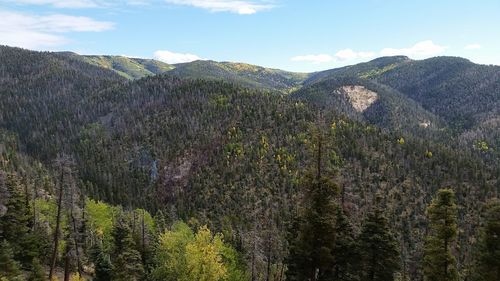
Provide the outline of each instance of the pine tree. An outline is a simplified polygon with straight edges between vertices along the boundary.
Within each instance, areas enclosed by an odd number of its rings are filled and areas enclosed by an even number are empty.
[[[306,195],[304,204],[305,208],[303,215],[299,220],[295,234],[291,238],[291,242],[290,253],[288,259],[289,268],[287,272],[287,280],[319,280],[330,280],[333,275],[333,267],[335,260],[334,254],[336,230],[336,212],[338,205],[335,201],[338,190],[337,185],[324,175],[323,166],[322,151],[324,143],[320,132],[317,136],[315,167],[313,172],[307,173],[303,180],[303,184],[306,189]]]
[[[43,267],[40,262],[38,258],[34,258],[32,262],[31,270],[29,275],[28,277],[28,281],[44,281],[46,280],[45,276],[45,272]]]
[[[6,176],[5,183],[9,196],[6,206],[7,207],[7,211],[0,221],[0,239],[6,239],[10,244],[14,253],[14,257],[25,265],[30,265],[33,257],[38,256],[40,244],[30,231],[30,226],[32,219],[28,208],[25,201],[25,196],[23,196],[22,189],[17,176],[10,174]]]
[[[423,268],[425,280],[431,281],[435,280],[446,281],[454,281],[458,280],[458,274],[456,266],[456,260],[452,253],[453,245],[456,239],[458,231],[457,228],[457,207],[455,203],[455,195],[452,189],[440,189],[430,205],[427,209],[427,215],[429,222],[429,234],[426,238],[424,248]]]
[[[500,280],[500,200],[496,200],[488,204],[486,213],[484,217],[484,225],[481,230],[476,264],[474,272],[474,280],[481,281],[496,281]]]
[[[336,223],[335,227],[336,237],[333,251],[335,258],[333,272],[334,280],[341,280],[343,281],[356,280],[357,276],[357,273],[359,257],[357,252],[358,246],[355,240],[352,227],[347,217],[344,213],[343,209],[339,206],[336,212]]]
[[[112,234],[114,239],[113,264],[113,280],[119,281],[124,280],[139,280],[142,276],[144,272],[140,253],[135,248],[135,244],[129,227],[123,219],[120,219],[115,225]]]
[[[96,244],[91,250],[91,254],[92,258],[95,268],[95,276],[92,281],[104,281],[111,280],[112,276],[113,269],[109,255],[105,253],[100,244]]]
[[[20,274],[21,274],[20,270],[20,266],[18,262],[14,260],[13,250],[7,241],[3,240],[0,244],[0,280],[8,280],[10,281],[21,280]]]
[[[376,208],[368,214],[363,224],[361,233],[358,239],[360,244],[359,248],[359,252],[361,259],[360,276],[362,281],[387,281],[394,280],[394,274],[400,269],[399,258],[398,245],[389,228],[387,220],[384,216],[380,208]]]

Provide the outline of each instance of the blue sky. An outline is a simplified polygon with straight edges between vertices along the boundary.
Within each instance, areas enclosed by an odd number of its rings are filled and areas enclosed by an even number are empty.
[[[418,59],[441,55],[462,56],[478,63],[500,65],[500,0],[471,1],[467,0],[269,0],[0,0],[0,44],[22,47],[35,50],[72,51],[82,54],[109,54],[159,59],[171,63],[202,59],[244,62],[287,70],[309,72],[342,66],[368,60],[385,55],[405,55]]]

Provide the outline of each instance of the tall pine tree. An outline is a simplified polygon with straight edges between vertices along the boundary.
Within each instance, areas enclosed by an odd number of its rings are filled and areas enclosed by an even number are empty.
[[[8,197],[6,206],[7,210],[0,220],[0,240],[4,239],[10,243],[16,260],[20,261],[23,265],[28,266],[30,265],[33,258],[39,255],[39,244],[33,235],[30,230],[32,219],[23,194],[21,185],[17,176],[12,174],[8,174],[3,176],[2,178],[4,182],[0,184],[4,184],[8,193]]]
[[[91,257],[95,267],[95,275],[92,281],[104,281],[111,280],[113,267],[112,266],[109,254],[105,253],[100,243],[96,243],[91,250]]]
[[[359,264],[358,245],[354,236],[352,226],[348,218],[345,214],[342,208],[338,205],[336,213],[336,223],[335,227],[336,237],[333,250],[334,254],[334,261],[333,274],[334,280],[339,280],[346,281],[357,280],[357,272]]]
[[[496,281],[500,280],[500,200],[496,200],[488,204],[486,213],[484,217],[484,225],[481,230],[478,248],[476,265],[474,269],[474,281]]]
[[[317,135],[315,151],[315,165],[313,171],[307,173],[304,178],[302,183],[306,190],[303,214],[296,225],[297,229],[292,230],[290,252],[288,259],[288,263],[287,280],[301,281],[304,280],[311,280],[316,281],[332,279],[335,259],[334,255],[336,231],[336,212],[338,205],[335,201],[338,191],[337,185],[331,181],[324,170],[323,165],[324,161],[323,156],[324,143],[323,136],[320,131]]]
[[[14,257],[12,249],[7,241],[3,240],[0,244],[0,280],[14,281],[21,280],[21,275],[20,266],[18,262],[14,260]]]
[[[362,281],[389,281],[394,280],[394,275],[400,268],[400,261],[397,242],[389,228],[387,220],[384,216],[382,210],[378,206],[368,214],[363,224],[361,233],[358,239],[360,244],[359,247],[359,252],[361,259],[360,276]]]
[[[120,281],[136,281],[140,279],[144,273],[144,269],[142,263],[142,259],[140,254],[137,250],[129,227],[123,218],[117,221],[113,229],[112,234],[114,240],[113,261],[113,280]]]
[[[457,226],[457,207],[455,203],[455,195],[452,189],[440,189],[430,205],[427,209],[427,215],[429,222],[429,233],[425,240],[423,264],[424,277],[426,281],[432,281],[436,280],[445,281],[454,281],[458,280],[458,275],[456,263],[456,259],[452,252],[458,231]]]

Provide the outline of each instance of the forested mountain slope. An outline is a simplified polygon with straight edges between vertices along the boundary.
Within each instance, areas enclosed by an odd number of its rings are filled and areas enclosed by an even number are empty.
[[[378,58],[368,62],[322,71],[314,73],[311,73],[309,77],[304,82],[305,85],[309,85],[326,80],[337,77],[357,77],[361,78],[368,79],[381,74],[385,72],[393,69],[398,66],[406,63],[412,60],[405,56],[394,56],[392,57],[384,57]]]
[[[75,128],[94,120],[99,115],[94,113],[103,110],[104,104],[100,102],[103,97],[101,93],[103,89],[124,83],[125,79],[121,77],[114,72],[54,53],[42,53],[7,47],[0,47],[0,95],[0,121],[1,127],[15,132],[23,141],[26,151],[39,153],[42,158],[54,157],[57,152],[64,148],[62,135],[76,135]]]
[[[391,70],[371,77],[382,83],[388,85],[400,91],[419,103],[428,110],[443,117],[455,128],[459,130],[465,130],[477,125],[478,115],[489,112],[498,108],[500,96],[500,67],[496,66],[476,65],[465,59],[450,57],[438,57],[420,61],[410,61]]]
[[[328,79],[321,79],[321,81],[305,86],[291,94],[291,98],[302,100],[313,103],[327,110],[332,110],[344,114],[350,118],[376,125],[379,127],[391,130],[398,130],[417,135],[427,134],[432,135],[437,134],[441,134],[446,125],[440,117],[426,110],[417,102],[398,91],[392,88],[377,82],[356,77],[346,76],[341,76]]]
[[[60,55],[114,71],[127,79],[139,79],[144,77],[167,73],[184,78],[195,79],[218,80],[222,80],[247,87],[288,92],[300,87],[301,83],[310,75],[306,73],[301,73],[289,72],[277,69],[272,69],[244,63],[222,62],[218,62],[206,60],[200,60],[187,63],[174,64],[172,65],[151,59],[130,58],[122,56],[90,55],[80,55],[70,52],[61,52]]]
[[[194,62],[175,65],[174,69],[168,73],[185,78],[211,79],[228,81],[239,85],[254,88],[273,90],[278,90],[286,92],[290,91],[300,86],[303,80],[307,78],[309,74],[303,73],[296,73],[275,69],[271,69],[253,65],[241,63],[206,61],[196,61]]]
[[[500,192],[500,170],[466,149],[456,149],[406,131],[404,116],[417,116],[437,124],[443,121],[397,90],[363,78],[327,79],[308,85],[291,97],[276,91],[264,91],[221,81],[179,78],[171,75],[161,75],[130,81],[111,71],[53,53],[41,53],[2,47],[0,66],[1,125],[0,166],[2,171],[0,187],[7,187],[11,206],[35,206],[21,232],[45,236],[46,245],[26,256],[12,236],[0,237],[14,244],[14,258],[25,265],[33,256],[44,257],[55,240],[57,195],[66,188],[79,199],[61,197],[68,220],[74,222],[72,229],[63,225],[60,240],[76,242],[63,249],[82,256],[55,254],[57,268],[63,268],[67,255],[93,269],[104,264],[92,248],[115,264],[114,281],[124,272],[130,272],[135,279],[164,280],[165,276],[175,276],[164,262],[172,262],[163,251],[178,251],[173,240],[184,236],[195,261],[204,255],[192,250],[217,240],[210,235],[195,239],[191,229],[173,222],[183,219],[205,236],[203,225],[223,234],[225,243],[229,246],[220,259],[228,263],[226,271],[241,277],[227,280],[284,280],[287,268],[293,272],[301,230],[306,229],[309,222],[304,220],[315,206],[310,198],[315,188],[332,187],[322,191],[353,231],[346,238],[368,242],[367,221],[371,218],[379,219],[381,207],[387,220],[386,230],[397,244],[397,273],[421,281],[423,273],[424,238],[430,230],[426,210],[438,188],[449,187],[454,191],[457,203],[458,238],[453,247],[459,273],[467,279],[475,267],[475,241],[480,238],[482,207]],[[342,87],[346,84],[360,85],[364,88],[345,88],[325,106],[301,96],[328,98],[314,91]],[[377,92],[379,99],[359,113],[366,105],[349,103],[354,93],[371,98]],[[367,274],[367,265],[351,263],[349,271],[353,274]],[[366,120],[387,128],[401,124],[400,130],[389,130],[352,119]],[[122,206],[122,209],[89,201],[86,197]],[[76,217],[89,213],[88,222],[71,218],[73,209]],[[370,247],[352,244],[357,254]],[[2,233],[14,233],[10,226],[1,224]],[[28,222],[45,226],[40,234]],[[338,221],[326,213],[329,223]],[[345,112],[336,104],[346,104]],[[319,169],[323,174],[311,179]],[[0,202],[0,209],[9,203]]]
[[[498,108],[500,108],[500,67],[496,66],[477,65],[465,59],[452,57],[440,57],[417,61],[411,60],[406,57],[383,57],[366,63],[315,73],[304,82],[305,86],[295,94],[304,99],[311,99],[318,103],[326,103],[337,109],[345,110],[345,103],[328,103],[328,99],[339,99],[342,95],[333,95],[341,85],[350,86],[371,84],[383,87],[390,92],[396,93],[403,98],[385,106],[385,112],[378,110],[377,119],[391,119],[391,112],[397,116],[395,124],[389,122],[381,123],[365,117],[367,121],[384,127],[408,129],[409,125],[416,120],[421,123],[427,123],[424,128],[437,129],[443,132],[437,135],[436,140],[441,140],[456,147],[464,147],[478,150],[488,158],[496,158],[500,149],[499,137]],[[332,89],[332,84],[325,81],[337,81]],[[374,110],[381,104],[373,103]],[[414,109],[411,111],[403,109],[408,106]],[[426,122],[422,122],[422,116],[427,116]],[[379,89],[381,97],[385,91]],[[324,98],[318,100],[319,95]]]
[[[404,64],[373,79],[397,89],[420,104],[427,110],[441,117],[447,121],[448,125],[456,134],[461,145],[465,145],[469,147],[475,146],[479,150],[488,150],[498,156],[500,149],[500,125],[499,120],[500,98],[500,67],[474,64],[467,60],[461,58],[445,57],[440,57],[419,61],[415,61]]]
[[[163,73],[173,69],[173,66],[163,62],[151,59],[131,58],[123,56],[89,55],[79,55],[75,53],[67,52],[62,52],[61,54],[72,58],[81,60],[84,62],[115,71],[122,76],[128,79],[139,79],[147,76],[151,76]]]

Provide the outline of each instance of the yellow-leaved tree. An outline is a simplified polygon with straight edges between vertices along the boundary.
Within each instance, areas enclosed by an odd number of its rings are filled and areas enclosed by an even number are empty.
[[[211,281],[226,280],[227,274],[227,270],[226,266],[223,262],[222,256],[224,245],[222,241],[222,237],[220,234],[212,235],[211,231],[205,226],[200,228],[195,236],[194,240],[187,244],[185,253],[186,257],[186,265],[188,274],[186,281],[190,280]]]
[[[176,222],[171,228],[160,235],[159,242],[155,255],[155,266],[152,273],[153,280],[178,281],[189,281],[193,280],[206,281],[238,281],[245,280],[245,272],[242,268],[244,267],[237,253],[234,249],[223,242],[223,238],[221,234],[214,234],[205,226],[200,227],[195,235],[188,225],[182,222]]]

